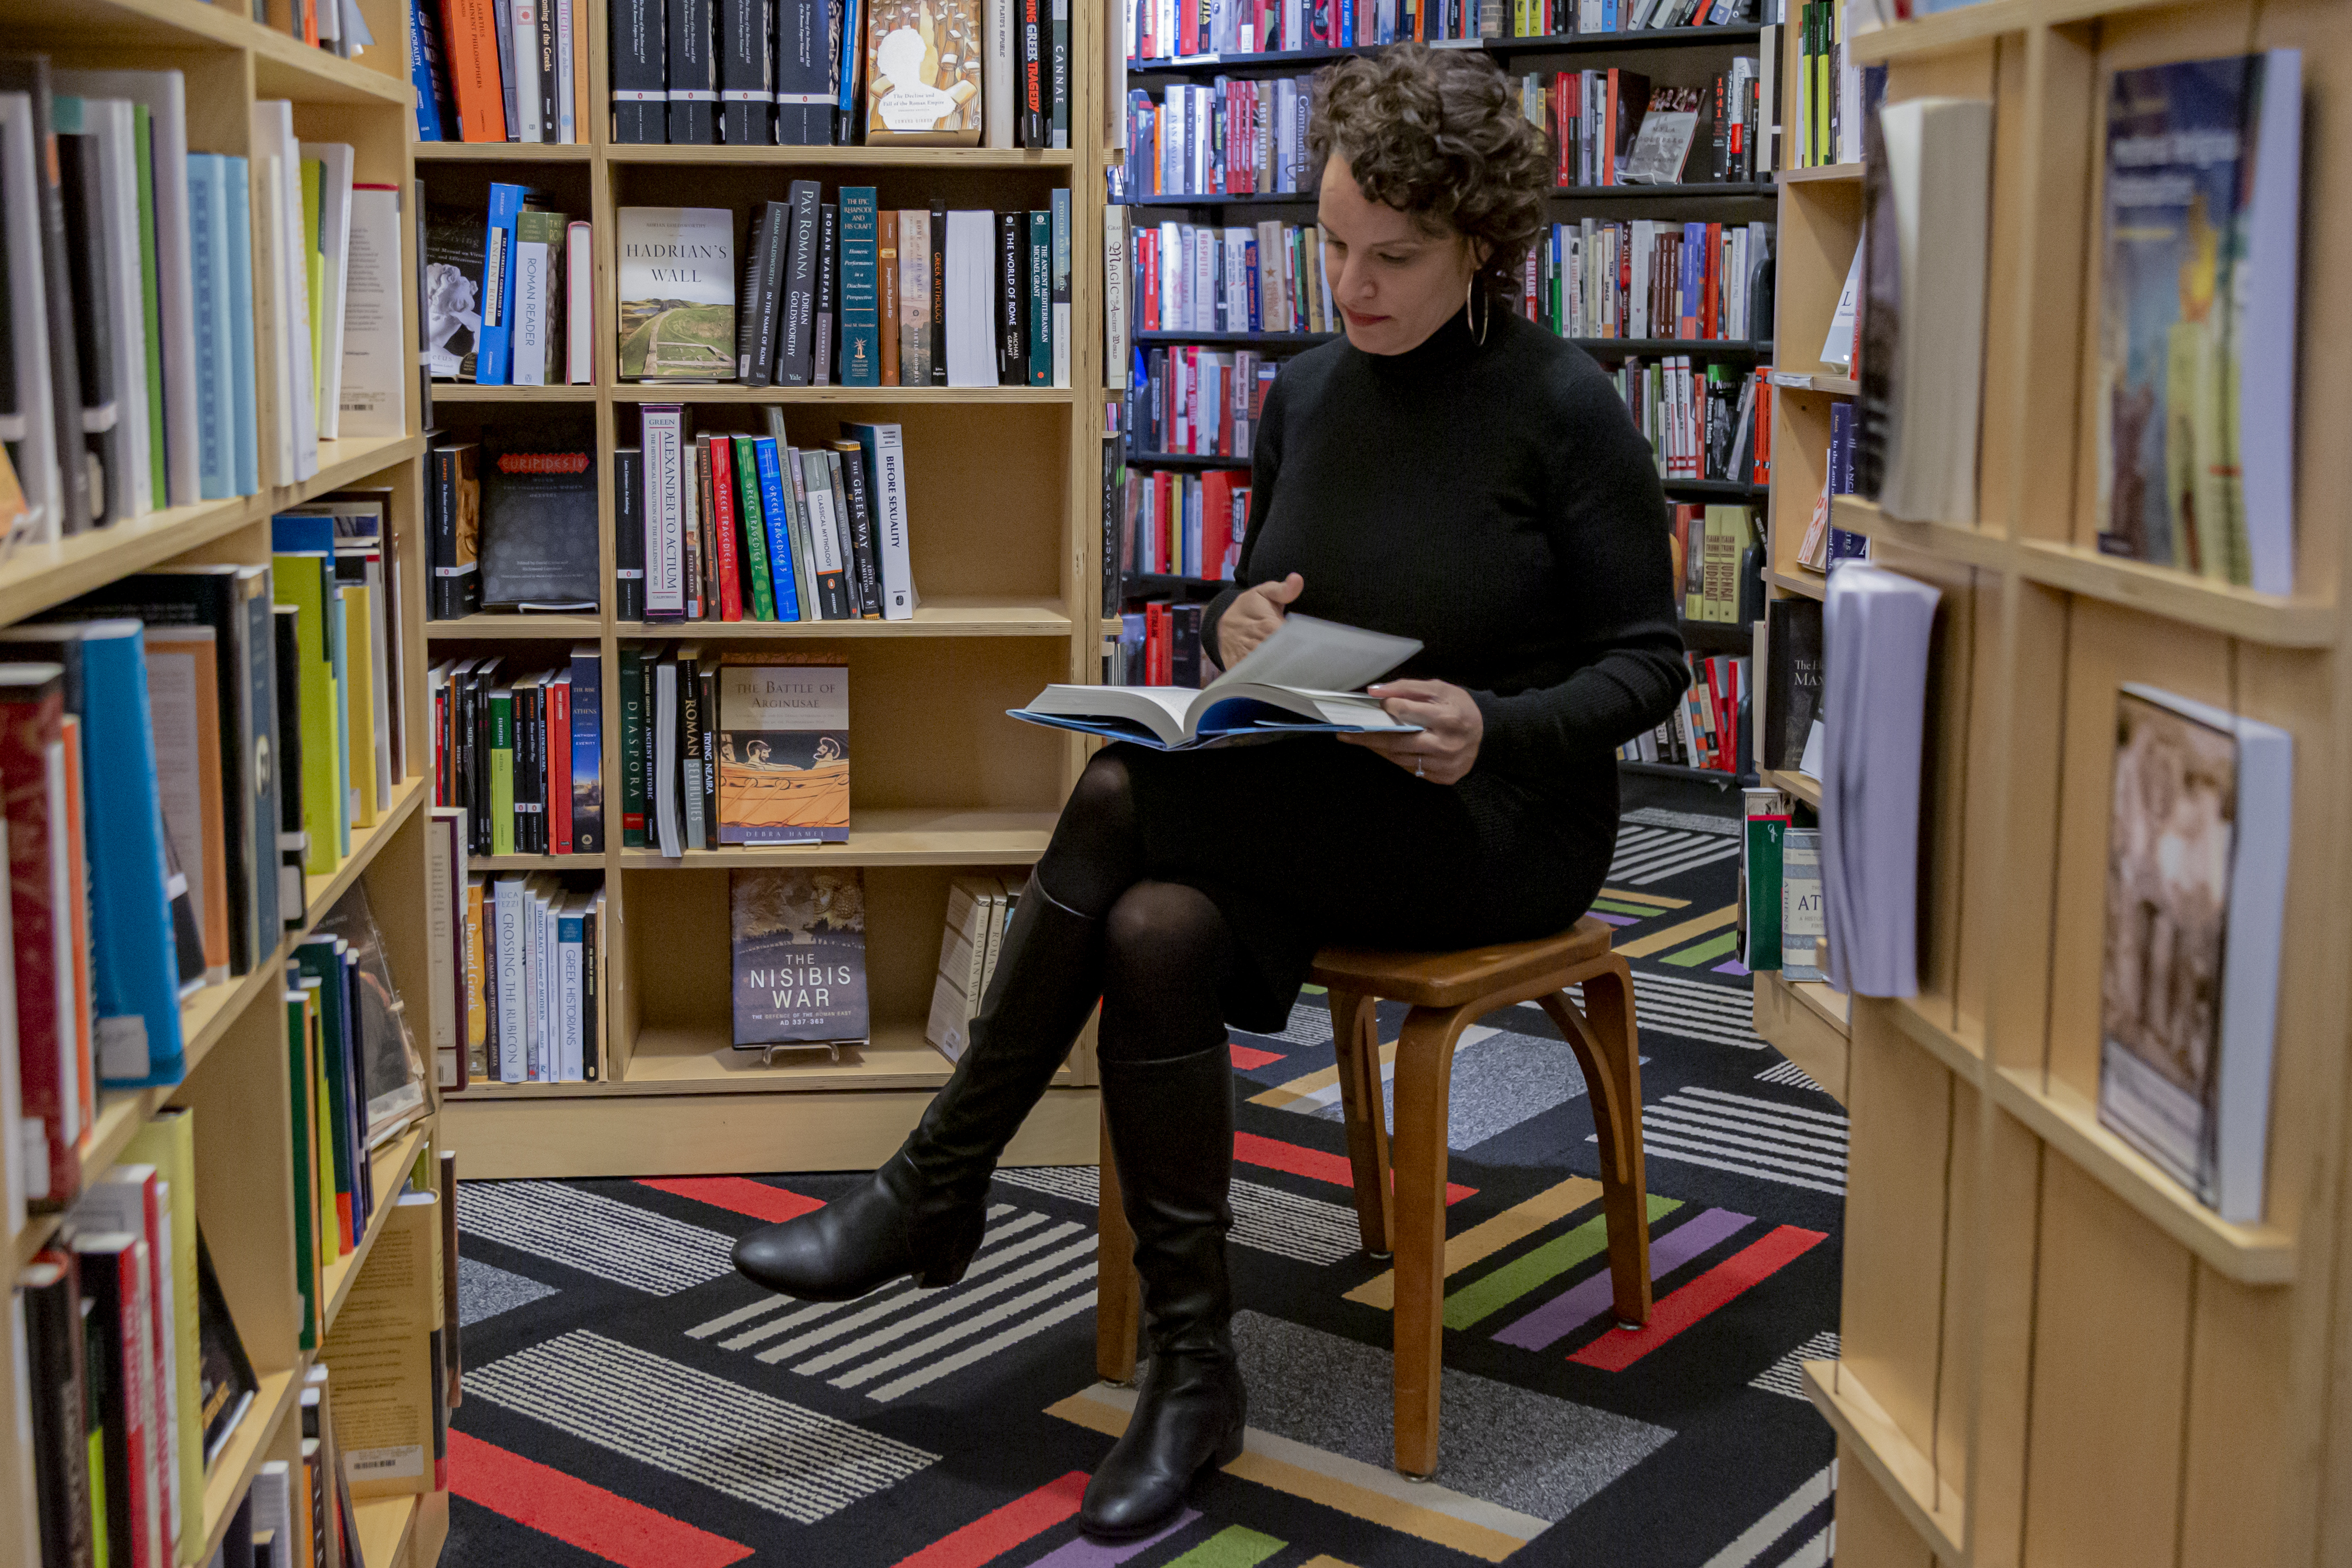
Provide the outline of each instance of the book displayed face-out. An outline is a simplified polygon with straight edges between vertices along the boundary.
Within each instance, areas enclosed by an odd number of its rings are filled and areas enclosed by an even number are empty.
[[[619,375],[629,380],[728,380],[734,375],[736,278],[733,213],[724,208],[625,207],[619,210]]]
[[[721,667],[719,686],[719,840],[725,844],[776,844],[845,839],[849,816],[849,755],[847,675],[845,666],[732,661]]]

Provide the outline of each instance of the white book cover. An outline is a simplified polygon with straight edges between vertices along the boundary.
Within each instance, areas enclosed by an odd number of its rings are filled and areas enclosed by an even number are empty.
[[[192,504],[200,499],[194,289],[189,199],[184,79],[178,70],[57,71],[52,74],[53,90],[94,98],[120,99],[146,106],[151,111],[154,235],[163,363],[168,503],[173,506]]]
[[[553,323],[550,321],[551,247],[544,240],[520,240],[516,247],[512,377],[514,385],[544,385],[549,338]]]
[[[349,437],[396,437],[404,431],[404,401],[412,368],[404,363],[404,290],[402,286],[402,208],[399,190],[389,185],[356,185],[352,189],[337,400],[340,435]]]
[[[340,394],[346,321],[346,303],[353,149],[347,143],[299,143],[300,158],[320,163],[321,170],[319,217],[322,300],[317,313],[322,331],[313,347],[314,388],[320,439],[340,439]]]
[[[666,616],[682,617],[685,609],[683,552],[684,489],[683,413],[677,405],[646,405],[643,410],[642,436],[646,612],[649,619]]]
[[[561,0],[513,0],[510,9],[513,38],[511,54],[515,75],[513,101],[516,108],[516,134],[510,139],[525,142],[540,142],[542,139],[540,69],[539,7],[541,3],[561,4]]]
[[[815,563],[815,574],[824,575],[845,570],[834,510],[831,487],[823,474],[824,454],[816,452],[795,453],[795,468],[805,477],[803,488],[809,552]],[[803,465],[816,464],[820,472],[812,473]]]
[[[116,389],[116,416],[123,434],[121,448],[128,471],[127,508],[121,515],[143,515],[160,504],[152,485],[151,440],[161,440],[161,431],[151,432],[140,236],[135,110],[126,100],[88,99],[82,100],[83,130],[96,136],[100,152],[100,197],[104,249],[102,282],[113,304],[111,350]]]
[[[593,900],[589,894],[573,894],[555,913],[559,925],[559,978],[561,1032],[555,1065],[556,1076],[560,1081],[575,1082],[584,1080],[583,1042],[586,1025],[584,996],[585,962],[584,931],[562,938],[562,922],[584,921]]]
[[[293,1526],[289,1478],[291,1467],[286,1460],[271,1460],[261,1465],[250,1488],[253,1500],[253,1526],[257,1538],[266,1531],[273,1537],[268,1568],[292,1568]]]
[[[5,245],[9,297],[0,303],[10,314],[12,369],[19,405],[14,415],[0,416],[0,437],[10,444],[31,514],[23,525],[26,537],[36,542],[55,542],[63,528],[61,483],[51,383],[47,313],[43,289],[40,210],[36,184],[31,105],[27,93],[0,93],[0,244]]]
[[[1105,310],[1105,389],[1123,390],[1126,384],[1130,350],[1128,306],[1129,264],[1127,250],[1127,206],[1123,204],[1107,204],[1103,209],[1103,275]]]
[[[983,147],[1006,150],[1015,147],[1015,50],[1016,0],[982,0],[983,56],[982,86]],[[1123,106],[1127,98],[1122,85],[1112,100]]]
[[[575,281],[565,298],[568,316],[566,351],[567,381],[572,384],[590,384],[593,379],[593,227],[587,221],[573,221],[568,226],[566,276]]]
[[[553,141],[569,145],[578,141],[575,112],[574,49],[574,18],[572,0],[543,0],[554,5],[558,121]]]
[[[270,225],[276,235],[272,272],[268,273],[272,323],[278,336],[287,387],[277,409],[281,453],[290,451],[290,461],[275,480],[286,484],[314,477],[318,468],[318,436],[313,376],[308,271],[302,254],[305,235],[299,148],[292,129],[290,101],[272,99],[250,106],[255,157],[271,161],[275,180],[257,186],[255,206],[271,208]],[[274,189],[278,201],[267,200]]]
[[[950,210],[946,214],[947,234],[945,242],[948,384],[958,388],[998,385],[993,278],[995,252],[993,213],[982,210]]]
[[[498,878],[494,885],[494,964],[498,981],[499,1079],[509,1083],[526,1081],[523,987],[525,983],[524,963],[523,879],[516,875]]]
[[[909,553],[907,479],[902,426],[895,423],[874,426],[876,434],[874,482],[875,537],[883,596],[884,620],[910,620],[918,605]]]
[[[653,805],[658,853],[667,858],[681,857],[684,847],[678,788],[679,775],[677,747],[678,713],[677,667],[675,657],[665,657],[656,667],[654,726],[656,784]]]

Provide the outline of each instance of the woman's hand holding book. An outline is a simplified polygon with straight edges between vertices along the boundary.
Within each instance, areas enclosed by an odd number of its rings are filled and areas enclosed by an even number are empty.
[[[1373,685],[1366,689],[1396,721],[1422,727],[1412,733],[1355,733],[1339,735],[1340,742],[1372,749],[1431,783],[1448,785],[1457,783],[1474,768],[1483,736],[1483,715],[1466,689],[1445,682],[1414,679]]]
[[[1242,593],[1225,611],[1218,625],[1219,664],[1228,671],[1281,626],[1287,606],[1297,599],[1304,590],[1304,578],[1295,571],[1279,582],[1259,584]]]

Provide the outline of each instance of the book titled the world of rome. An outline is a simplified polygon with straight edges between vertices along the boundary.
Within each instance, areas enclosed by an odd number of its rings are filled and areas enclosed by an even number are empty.
[[[741,1050],[772,1046],[864,1043],[871,1033],[865,962],[865,903],[861,872],[856,868],[812,868],[787,869],[740,869],[730,872],[730,893],[734,1047]]]

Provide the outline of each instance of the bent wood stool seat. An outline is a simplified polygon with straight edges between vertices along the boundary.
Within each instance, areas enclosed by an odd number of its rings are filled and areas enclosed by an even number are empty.
[[[1557,937],[1447,953],[1327,948],[1318,954],[1310,977],[1328,989],[1360,1230],[1367,1253],[1394,1258],[1394,1429],[1396,1467],[1410,1477],[1427,1478],[1437,1469],[1444,1270],[1448,1107],[1453,1053],[1464,1029],[1487,1012],[1537,1000],[1559,1029],[1582,1069],[1595,1126],[1615,1316],[1624,1325],[1648,1321],[1651,1290],[1634,1000],[1630,968],[1611,948],[1611,927],[1588,915]],[[1138,1282],[1106,1131],[1101,1152],[1097,1358],[1101,1377],[1118,1384],[1131,1380],[1137,1352]],[[1373,1005],[1381,997],[1411,1005],[1394,1052],[1395,1133],[1384,1126],[1381,1054]],[[1584,987],[1581,1010],[1565,994],[1579,983]]]

